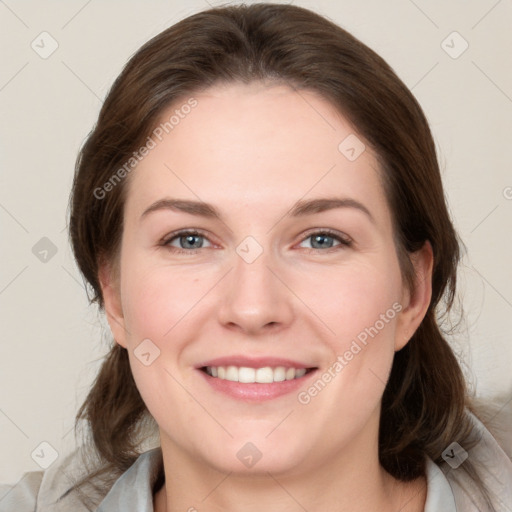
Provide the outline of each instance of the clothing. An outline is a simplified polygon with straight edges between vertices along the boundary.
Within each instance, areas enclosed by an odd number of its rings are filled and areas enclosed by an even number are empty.
[[[26,473],[15,486],[0,485],[0,512],[86,512],[90,510],[79,500],[76,492],[66,493],[69,486],[69,475],[76,471],[79,464],[78,449],[59,463],[55,463],[46,470]],[[163,474],[162,450],[158,447],[142,453],[132,466],[118,479],[101,502],[96,512],[153,512],[153,495],[155,483]],[[465,473],[453,468],[446,462],[438,466],[428,457],[426,461],[427,497],[424,512],[484,512],[476,486]],[[472,461],[485,465],[484,482],[489,490],[495,494],[493,504],[497,512],[512,512],[512,462],[500,447],[490,433],[476,417],[469,413],[482,440],[468,454]]]

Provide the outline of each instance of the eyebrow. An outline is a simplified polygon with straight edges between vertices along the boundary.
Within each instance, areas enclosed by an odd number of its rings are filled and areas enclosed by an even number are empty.
[[[364,213],[374,224],[375,220],[368,208],[358,201],[350,198],[335,198],[320,198],[309,200],[298,200],[287,214],[293,217],[299,217],[319,213],[338,208],[354,208]],[[152,212],[163,210],[168,210],[179,211],[193,215],[224,221],[222,216],[218,210],[212,205],[205,202],[181,199],[165,198],[152,203],[141,215],[141,220]]]

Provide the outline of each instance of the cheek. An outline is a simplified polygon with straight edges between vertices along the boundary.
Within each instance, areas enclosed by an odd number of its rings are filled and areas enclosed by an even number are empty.
[[[318,429],[326,439],[336,440],[339,445],[351,442],[364,428],[370,418],[374,418],[382,398],[394,357],[394,342],[396,323],[402,307],[400,303],[401,280],[398,266],[392,259],[368,264],[355,264],[331,274],[330,279],[326,279],[321,292],[315,292],[312,306],[334,333],[330,332],[322,339],[329,350],[330,358],[309,386],[300,390],[297,398],[312,430]]]
[[[182,410],[195,411],[193,405],[189,405],[191,398],[179,383],[184,379],[178,368],[178,362],[193,333],[186,332],[185,327],[193,323],[194,308],[203,293],[195,277],[188,279],[174,269],[148,266],[142,262],[138,265],[133,260],[130,268],[127,264],[123,284],[123,312],[128,335],[128,349],[132,374],[142,398],[148,409],[159,424],[166,423],[171,431],[180,430],[179,416],[172,415],[169,411]]]
[[[179,272],[172,268],[158,267],[152,267],[146,268],[142,265],[135,265],[126,269],[122,290],[124,318],[132,345],[141,337],[153,339],[157,344],[172,336],[172,332],[182,319],[192,312],[204,293],[204,283],[196,274]]]
[[[385,387],[394,356],[396,322],[402,309],[400,302],[401,292],[401,276],[397,262],[391,259],[377,264],[352,266],[342,271],[333,273],[322,289],[322,293],[317,293],[312,308],[319,312],[324,323],[329,327],[330,335],[325,338],[329,343],[331,358],[328,371],[323,380],[332,381],[332,399],[345,401],[347,408],[341,409],[347,411],[360,401],[368,400],[367,404],[370,411],[380,399]],[[354,408],[364,416],[365,405]]]
[[[399,302],[401,295],[401,277],[397,261],[391,259],[378,262],[359,262],[334,269],[320,269],[300,277],[302,283],[297,282],[298,296],[307,297],[306,304],[322,322],[328,330],[338,350],[344,350],[351,341],[359,336],[363,342],[368,329],[374,331],[373,327],[392,335],[390,327],[393,328],[398,312],[401,308]]]
[[[193,270],[186,272],[165,266],[148,264],[147,260],[136,261],[134,257],[126,266],[122,282],[123,312],[127,335],[127,344],[133,376],[144,401],[153,415],[158,418],[161,405],[181,407],[191,399],[173,377],[181,381],[185,376],[179,366],[183,353],[198,334],[198,326],[202,325],[199,317],[202,313],[202,300],[214,284],[217,274],[210,272],[210,278]],[[152,361],[148,366],[145,363]]]

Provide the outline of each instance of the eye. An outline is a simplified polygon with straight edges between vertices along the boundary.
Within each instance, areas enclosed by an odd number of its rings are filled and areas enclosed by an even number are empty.
[[[196,230],[184,230],[172,234],[162,241],[162,245],[169,248],[172,252],[192,254],[196,253],[198,249],[205,248],[204,241],[208,239],[200,232]]]
[[[345,247],[350,247],[352,244],[352,240],[345,235],[329,229],[325,229],[325,230],[310,232],[303,241],[311,240],[311,250],[315,251],[327,249],[333,249]],[[333,245],[333,241],[337,241],[338,245]]]
[[[172,233],[162,240],[161,245],[174,253],[181,254],[196,254],[198,250],[213,246],[208,239],[200,230],[183,230]],[[304,247],[314,252],[332,252],[328,249],[338,250],[352,245],[352,240],[348,237],[339,232],[328,229],[312,231],[303,239],[302,244],[310,239],[312,248]],[[205,240],[209,245],[204,246]]]

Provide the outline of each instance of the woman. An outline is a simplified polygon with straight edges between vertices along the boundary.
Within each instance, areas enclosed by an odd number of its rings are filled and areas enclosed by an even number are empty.
[[[153,38],[134,55],[109,92],[96,126],[80,152],[71,199],[70,235],[77,262],[92,290],[93,300],[104,308],[115,341],[78,416],[89,427],[89,443],[44,473],[34,474],[8,498],[40,510],[161,511],[195,510],[338,511],[510,511],[512,464],[474,414],[459,366],[435,319],[441,305],[449,310],[454,297],[460,246],[446,207],[433,140],[424,114],[411,93],[379,56],[339,27],[306,9],[286,5],[261,4],[214,9],[189,17]],[[155,433],[158,447],[142,449]]]

